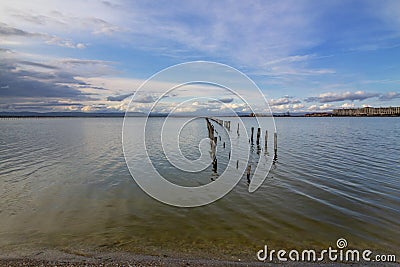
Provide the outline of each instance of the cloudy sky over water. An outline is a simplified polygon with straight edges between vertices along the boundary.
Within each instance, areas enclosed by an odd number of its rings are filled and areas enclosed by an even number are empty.
[[[3,0],[0,4],[0,111],[67,111],[108,112],[125,111],[127,102],[141,83],[155,73],[169,66],[187,61],[206,60],[227,64],[243,72],[257,83],[275,112],[327,111],[340,107],[383,106],[400,106],[400,1],[169,1],[11,1]],[[140,111],[143,106],[151,104],[154,96],[150,93],[141,97],[135,106],[135,111]],[[244,111],[244,107],[227,97],[222,97],[223,102],[238,111]],[[207,94],[207,87],[199,87],[203,95]],[[174,101],[168,100],[167,104],[174,105]],[[179,100],[184,96],[175,95]]]

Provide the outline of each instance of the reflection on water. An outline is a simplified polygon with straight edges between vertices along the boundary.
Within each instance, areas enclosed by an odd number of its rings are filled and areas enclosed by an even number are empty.
[[[154,254],[182,252],[201,255],[254,257],[256,251],[266,243],[273,248],[324,248],[335,244],[336,238],[343,237],[348,240],[350,247],[369,248],[384,251],[397,251],[400,246],[400,149],[399,144],[400,118],[276,118],[279,141],[278,160],[259,190],[250,194],[245,176],[233,191],[220,200],[205,207],[193,208],[177,208],[162,204],[148,196],[138,187],[130,176],[122,154],[121,137],[122,118],[63,118],[56,119],[1,120],[0,153],[0,246],[2,250],[21,248],[31,249],[56,248],[123,250]],[[160,162],[159,170],[172,181],[189,186],[196,186],[210,182],[211,169],[207,169],[200,175],[180,173],[163,161],[159,147],[155,144],[149,150],[152,157]],[[196,120],[181,133],[188,136],[180,139],[182,152],[187,158],[199,158],[198,141],[207,136],[205,120]],[[151,118],[150,123],[158,125],[160,118]],[[225,163],[221,160],[222,170]]]

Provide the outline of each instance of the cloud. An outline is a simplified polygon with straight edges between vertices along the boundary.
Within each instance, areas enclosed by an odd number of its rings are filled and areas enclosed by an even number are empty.
[[[295,110],[302,109],[306,106],[303,104],[295,104],[293,106],[292,104],[292,108]]]
[[[282,111],[283,110],[288,110],[290,109],[290,105],[288,104],[284,104],[276,106],[273,108],[276,110]]]
[[[217,100],[211,100],[207,102],[212,103],[221,103],[219,102],[225,103],[229,103],[233,102],[234,99],[232,98],[221,98]]]
[[[285,105],[290,103],[290,99],[288,98],[280,98],[278,99],[271,99],[269,102],[270,105],[273,106]]]
[[[334,105],[326,103],[322,105],[318,105],[320,106],[314,104],[314,105],[309,106],[307,109],[309,111],[323,111],[332,110],[334,106]]]
[[[99,98],[95,90],[105,90],[105,88],[94,86],[78,78],[81,77],[108,73],[108,71],[101,71],[109,62],[93,60],[80,60],[70,59],[52,60],[45,62],[37,62],[33,60],[26,60],[27,56],[8,49],[0,49],[0,98],[2,104],[12,104],[23,101],[30,104],[32,100],[55,99],[91,101]],[[42,101],[44,108],[49,105]],[[33,107],[39,103],[30,106]],[[66,103],[72,102],[68,100]]]
[[[33,98],[50,97],[69,98],[74,99],[88,98],[88,96],[80,91],[69,86],[57,84],[56,80],[51,77],[47,79],[43,79],[43,75],[35,72],[25,71],[20,71],[16,68],[10,68],[6,65],[2,64],[0,66],[0,81],[5,84],[0,90],[0,98],[5,97],[31,97]]]
[[[377,93],[369,93],[362,91],[358,91],[354,92],[345,92],[341,93],[331,92],[320,94],[319,96],[315,97],[309,97],[303,100],[309,102],[329,103],[332,102],[344,101],[348,100],[352,101],[357,100],[361,101],[367,99],[375,97],[377,97],[380,95]]]
[[[132,102],[141,103],[152,103],[156,101],[156,100],[153,96],[149,95],[137,95],[139,96],[135,96],[132,100]]]
[[[121,101],[133,95],[135,93],[129,93],[127,94],[120,95],[114,96],[109,96],[107,97],[107,101]]]
[[[22,60],[23,61],[18,61],[19,64],[27,65],[30,66],[43,68],[48,69],[54,70],[59,69],[57,66],[54,66],[46,64],[35,62],[28,61]]]
[[[387,101],[400,98],[400,93],[396,92],[389,92],[385,94],[382,94],[379,98],[379,100]]]
[[[345,103],[340,106],[342,108],[354,108],[355,107],[354,103]]]
[[[293,97],[287,96],[284,97],[276,99],[270,99],[270,101],[268,102],[270,106],[275,106],[291,104],[297,104],[301,103],[301,100],[297,99],[293,99]]]
[[[320,111],[321,110],[328,110],[333,108],[334,106],[334,105],[326,103],[322,105],[321,105],[318,107]]]
[[[64,47],[81,49],[86,48],[86,45],[82,43],[76,43],[71,40],[62,38],[55,35],[52,35],[45,33],[29,32],[24,30],[9,26],[9,25],[0,22],[0,37],[4,38],[11,37],[12,37],[35,38],[44,40],[46,44],[50,44]]]
[[[309,106],[307,109],[307,110],[312,111],[314,111],[318,109],[318,106],[314,104],[314,105]]]
[[[0,36],[4,37],[13,36],[32,37],[41,37],[46,36],[46,35],[38,33],[31,33],[23,30],[8,26],[7,24],[3,23],[0,22]]]

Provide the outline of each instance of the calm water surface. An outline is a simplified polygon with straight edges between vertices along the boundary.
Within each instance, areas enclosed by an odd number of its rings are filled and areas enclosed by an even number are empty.
[[[323,249],[334,244],[339,237],[346,238],[351,248],[368,248],[382,251],[399,252],[400,243],[400,118],[276,118],[279,137],[278,159],[260,189],[250,194],[245,176],[233,191],[220,200],[205,207],[193,208],[175,208],[156,201],[144,193],[131,178],[122,153],[121,136],[122,118],[54,118],[48,119],[0,120],[0,247],[3,251],[20,249],[101,250],[120,250],[159,255],[164,254],[212,255],[217,258],[255,257],[255,253],[266,244],[273,249],[288,248],[312,248]],[[161,149],[156,143],[149,148],[149,154],[167,179],[183,185],[194,186],[210,182],[211,167],[198,174],[184,174],[174,169],[162,156]],[[198,158],[198,141],[208,136],[205,120],[196,120],[182,131],[181,142],[182,153],[188,158]],[[161,124],[161,118],[152,118],[149,123],[156,128]],[[223,169],[227,162],[222,159],[219,168]],[[254,151],[252,161],[257,161],[257,155]]]

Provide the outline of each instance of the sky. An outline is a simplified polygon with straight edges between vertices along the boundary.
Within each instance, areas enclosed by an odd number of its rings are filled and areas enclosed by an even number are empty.
[[[395,0],[329,1],[172,1],[100,1],[96,0],[42,1],[2,0],[0,4],[0,111],[12,112],[21,111],[47,112],[52,111],[116,112],[125,111],[132,96],[144,81],[165,68],[190,61],[210,61],[226,64],[244,73],[256,83],[274,112],[315,112],[330,111],[335,108],[361,107],[400,106],[400,1]],[[173,106],[200,92],[203,97],[216,88],[192,85],[191,90],[176,91],[163,104]],[[131,110],[140,112],[153,102],[157,93],[155,89],[146,92],[136,98],[130,106]],[[245,105],[221,92],[220,97],[214,94],[214,98],[236,111],[247,111]],[[189,104],[191,113],[199,107],[204,109],[208,106],[192,100]],[[168,88],[168,81],[158,80],[159,88]],[[208,100],[207,104],[215,106],[215,101]]]

